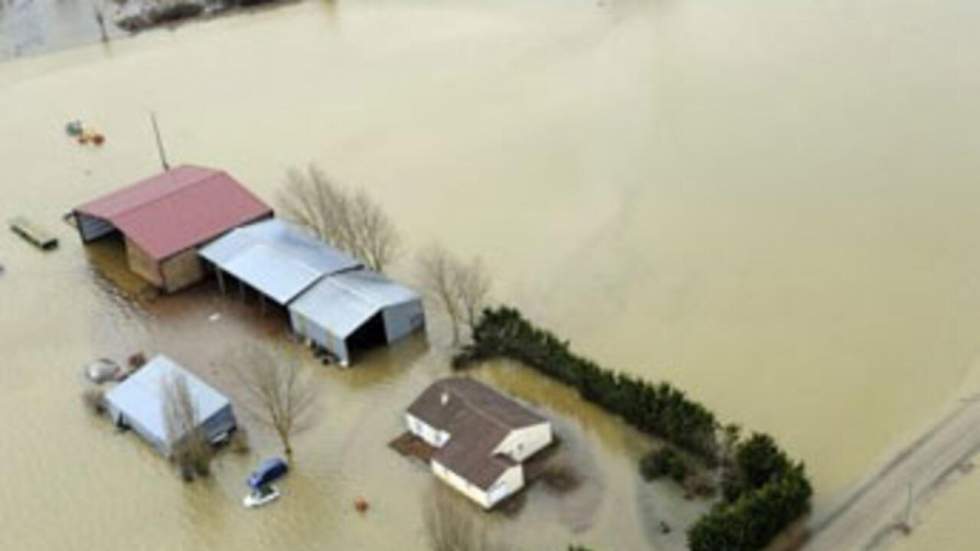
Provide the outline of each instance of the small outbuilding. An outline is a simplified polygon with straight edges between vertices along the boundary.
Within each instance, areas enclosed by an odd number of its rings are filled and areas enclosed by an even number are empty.
[[[167,171],[96,199],[74,209],[72,213],[82,241],[86,243],[114,234],[123,234],[130,269],[157,287],[169,292],[184,288],[202,279],[205,273],[197,253],[197,248],[239,226],[272,216],[273,210],[224,171],[185,165]]]
[[[362,264],[346,254],[317,239],[301,228],[279,219],[268,219],[236,229],[201,249],[200,256],[214,269],[220,285],[224,290],[229,276],[254,289],[262,296],[281,306],[286,305],[324,276],[359,268]]]
[[[524,487],[525,482],[523,463],[552,443],[553,436],[551,423],[520,403],[473,379],[450,377],[434,382],[408,407],[405,417],[409,431],[434,449],[429,463],[436,476],[487,510]]]
[[[299,296],[288,308],[292,328],[296,334],[329,351],[345,366],[351,361],[352,352],[395,342],[423,328],[425,323],[424,310],[420,296],[411,290],[367,269],[359,269],[335,274],[323,278]]]
[[[116,425],[132,429],[164,456],[170,456],[174,448],[187,434],[174,434],[168,428],[165,419],[166,388],[182,377],[185,382],[196,409],[196,427],[202,430],[206,439],[213,442],[221,440],[236,427],[236,421],[230,401],[215,389],[164,355],[159,355],[153,358],[135,373],[105,394],[105,399],[108,413]]]

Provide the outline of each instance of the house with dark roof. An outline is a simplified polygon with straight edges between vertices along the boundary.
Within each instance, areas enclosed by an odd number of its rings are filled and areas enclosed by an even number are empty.
[[[203,279],[205,271],[197,252],[198,248],[239,226],[272,216],[272,209],[224,171],[186,165],[169,170],[93,200],[74,209],[72,213],[82,241],[86,243],[111,235],[121,234],[124,239],[128,263],[131,270],[161,289],[171,293]]]
[[[407,409],[405,416],[409,431],[434,448],[430,462],[433,474],[486,509],[490,508],[522,488],[525,483],[523,463],[553,441],[552,423],[522,404],[473,379],[452,377],[439,380],[427,388]]]

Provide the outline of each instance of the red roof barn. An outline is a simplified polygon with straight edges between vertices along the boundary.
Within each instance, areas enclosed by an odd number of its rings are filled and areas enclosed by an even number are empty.
[[[124,236],[129,264],[132,270],[159,287],[172,292],[198,281],[205,275],[196,251],[198,247],[237,227],[272,215],[272,209],[224,171],[184,165],[146,179],[77,207],[73,212],[83,242],[87,243],[118,231]]]

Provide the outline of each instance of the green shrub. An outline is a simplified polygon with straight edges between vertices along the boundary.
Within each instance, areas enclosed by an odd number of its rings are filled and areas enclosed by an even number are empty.
[[[792,468],[791,462],[785,453],[777,447],[772,437],[765,434],[755,433],[747,440],[737,444],[735,454],[735,464],[726,471],[723,483],[723,494],[726,502],[734,502],[745,492],[760,488],[769,482],[782,476]]]
[[[648,481],[656,479],[664,476],[668,476],[675,481],[682,484],[688,475],[690,470],[687,463],[682,456],[673,449],[669,447],[662,447],[647,454],[640,460],[640,468],[642,476]]]
[[[751,551],[763,548],[790,524],[809,511],[812,488],[807,478],[802,463],[791,467],[779,477],[773,479],[756,489],[746,491],[733,503],[723,502],[697,521],[688,532],[688,543],[691,551],[714,551],[722,549],[729,551]]]

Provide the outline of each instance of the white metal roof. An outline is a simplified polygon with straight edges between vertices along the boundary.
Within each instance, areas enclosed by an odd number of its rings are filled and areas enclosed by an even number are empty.
[[[278,219],[269,219],[234,230],[200,250],[201,256],[218,266],[222,270],[249,284],[280,304],[286,304],[322,276],[360,267],[360,263],[344,253],[318,240],[299,227]]]
[[[164,386],[179,377],[184,377],[192,397],[197,407],[198,423],[202,424],[229,404],[229,400],[213,388],[186,370],[164,355],[157,355],[135,373],[107,393],[105,397],[108,403],[120,411],[127,417],[137,422],[157,440],[169,443],[164,418]]]
[[[378,273],[363,269],[340,273],[324,278],[302,294],[291,304],[290,308],[338,337],[346,338],[378,312],[382,309],[413,301],[419,300],[419,295],[413,291],[384,277]]]

